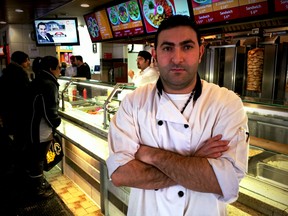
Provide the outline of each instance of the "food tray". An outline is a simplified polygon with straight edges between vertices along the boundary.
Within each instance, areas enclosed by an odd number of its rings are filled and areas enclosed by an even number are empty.
[[[250,146],[249,149],[249,158],[256,156],[264,152],[264,149],[252,146]]]
[[[288,173],[288,156],[280,154],[277,154],[273,156],[265,159],[264,158],[263,162],[269,165],[282,170],[286,170]]]
[[[270,165],[263,162],[259,162],[257,165],[257,177],[269,183],[271,183],[277,186],[283,187],[288,189],[288,170],[280,169],[276,167]]]

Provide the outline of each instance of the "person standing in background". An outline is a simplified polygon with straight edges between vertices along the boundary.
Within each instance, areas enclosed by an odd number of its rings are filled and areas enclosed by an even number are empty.
[[[3,74],[0,79],[0,98],[1,102],[0,111],[0,115],[2,119],[2,127],[6,134],[8,134],[12,141],[13,160],[15,172],[15,177],[20,179],[25,176],[25,167],[23,167],[23,157],[25,157],[24,153],[23,153],[26,148],[27,144],[25,140],[25,133],[23,129],[25,127],[24,116],[27,111],[26,106],[28,95],[28,91],[30,80],[28,69],[30,68],[30,60],[29,56],[25,52],[19,51],[15,51],[11,56],[11,63],[3,70]]]
[[[137,87],[150,83],[156,83],[159,77],[159,75],[158,71],[154,68],[150,66],[151,62],[152,56],[148,51],[141,51],[138,53],[137,62],[137,66],[140,70],[139,72],[135,74],[135,72],[131,70],[129,70],[128,74],[135,86]]]
[[[131,187],[127,216],[139,215],[144,216],[158,215],[173,216],[187,216],[196,215],[223,216],[227,215],[226,205],[237,200],[239,189],[239,183],[247,171],[249,142],[248,119],[241,99],[232,91],[201,79],[198,73],[198,66],[204,53],[204,48],[194,20],[188,16],[176,15],[162,21],[155,36],[155,50],[153,54],[160,72],[160,78],[157,83],[139,87],[123,99],[117,112],[111,120],[108,134],[109,156],[106,161],[109,177],[114,185]]]
[[[70,61],[71,65],[66,68],[65,72],[65,76],[67,76],[72,77],[77,75],[77,68],[76,59],[74,55],[73,55],[71,56],[70,57]]]
[[[65,76],[66,71],[67,67],[67,63],[65,62],[61,62],[61,76]]]
[[[75,57],[77,68],[77,75],[74,77],[86,77],[87,80],[91,79],[91,75],[90,66],[85,62],[83,62],[83,60],[82,56],[78,55],[75,56]]]
[[[54,42],[53,36],[47,32],[47,27],[45,23],[44,22],[40,22],[39,24],[38,22],[37,29],[37,36],[38,42],[45,43],[50,43]]]
[[[49,183],[45,180],[43,172],[43,165],[52,140],[53,140],[53,134],[62,121],[58,113],[59,105],[59,85],[56,79],[60,76],[61,70],[61,66],[57,58],[53,56],[46,56],[42,58],[37,58],[38,63],[35,63],[37,71],[37,77],[31,82],[30,89],[30,99],[25,103],[28,103],[29,111],[27,114],[27,132],[30,145],[29,145],[27,150],[28,158],[27,165],[28,163],[29,182],[32,194],[37,197],[46,198],[51,196],[54,192]]]

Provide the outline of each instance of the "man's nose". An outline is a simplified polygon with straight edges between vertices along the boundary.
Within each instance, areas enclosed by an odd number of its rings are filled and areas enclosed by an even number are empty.
[[[174,53],[172,58],[172,62],[175,64],[178,64],[183,62],[184,58],[183,58],[184,56],[182,51],[180,50],[182,49],[176,48],[175,47]]]

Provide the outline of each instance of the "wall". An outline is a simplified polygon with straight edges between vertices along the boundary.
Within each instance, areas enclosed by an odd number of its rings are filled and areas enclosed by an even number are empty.
[[[42,56],[51,55],[55,56],[56,54],[55,47],[51,46],[43,47],[36,47],[36,43],[33,39],[32,41],[31,35],[33,38],[33,26],[31,25],[25,24],[27,25],[21,25],[16,24],[12,25],[9,25],[8,30],[8,42],[10,50],[10,54],[18,50],[20,50],[28,54],[30,58],[34,58],[38,56]]]
[[[31,60],[31,65],[32,63],[34,58],[38,56],[53,55],[54,57],[56,53],[55,51],[55,47],[36,47],[36,44],[34,40],[32,40],[33,35],[33,26],[28,24],[22,25],[14,24],[12,24],[0,29],[1,40],[0,41],[0,45],[4,45],[3,37],[6,35],[6,42],[9,47],[9,60],[12,54],[12,53],[19,50],[24,52],[28,54]],[[2,74],[2,69],[6,67],[6,63],[5,59],[1,59],[0,72],[0,77]]]

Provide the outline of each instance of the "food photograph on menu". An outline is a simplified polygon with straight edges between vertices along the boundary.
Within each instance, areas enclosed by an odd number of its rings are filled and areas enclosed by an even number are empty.
[[[87,26],[88,31],[92,42],[97,42],[108,39],[112,39],[113,37],[112,32],[110,28],[110,26],[107,15],[106,14],[105,9],[85,15],[84,16],[85,21]]]
[[[156,32],[161,22],[165,19],[175,14],[190,15],[187,1],[165,0],[140,0],[140,6],[142,11],[144,22],[146,29],[146,33],[151,33]]]
[[[133,36],[137,35],[144,34],[144,29],[140,13],[140,8],[138,4],[137,0],[131,0],[108,8],[107,7],[107,11],[112,28],[113,34],[115,38],[125,37],[129,36]]]

